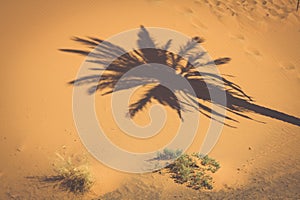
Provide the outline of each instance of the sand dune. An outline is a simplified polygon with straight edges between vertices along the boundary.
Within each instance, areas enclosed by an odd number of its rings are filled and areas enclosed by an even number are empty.
[[[1,7],[1,51],[2,65],[0,69],[1,98],[0,111],[1,126],[0,143],[1,152],[0,173],[0,199],[74,199],[73,195],[28,179],[27,176],[39,176],[52,174],[57,152],[66,157],[70,156],[75,158],[79,155],[87,155],[90,167],[96,181],[91,193],[87,194],[83,199],[101,198],[108,199],[247,199],[299,199],[300,133],[299,125],[300,109],[299,100],[300,68],[299,52],[300,46],[300,11],[296,12],[297,1],[288,0],[268,0],[264,1],[246,0],[240,1],[226,0],[180,1],[146,0],[142,1],[54,2],[16,2],[4,3]],[[254,102],[233,102],[235,106],[244,106],[248,111],[242,112],[254,120],[230,113],[227,115],[237,121],[225,120],[228,124],[236,128],[225,126],[219,141],[210,154],[220,162],[222,167],[214,176],[215,188],[212,192],[196,191],[175,183],[165,174],[154,173],[139,175],[133,175],[116,171],[105,166],[93,158],[82,144],[73,121],[72,108],[72,87],[66,83],[75,78],[84,57],[59,51],[63,48],[82,49],[81,45],[69,39],[74,36],[82,37],[89,36],[105,39],[120,32],[138,27],[141,25],[168,28],[181,32],[189,36],[199,36],[205,39],[203,46],[212,58],[229,57],[232,61],[218,68],[225,78],[237,84],[249,95],[253,98]],[[177,127],[171,124],[178,124],[179,120],[174,110],[166,108],[168,116],[166,128],[149,142],[132,139],[119,130],[111,114],[109,95],[104,97],[98,95],[96,105],[98,118],[109,133],[108,137],[116,144],[123,148],[133,151],[148,151],[162,146],[173,137]],[[208,127],[209,119],[201,115],[201,128],[188,152],[198,151]],[[136,123],[147,124],[149,107],[136,115]]]

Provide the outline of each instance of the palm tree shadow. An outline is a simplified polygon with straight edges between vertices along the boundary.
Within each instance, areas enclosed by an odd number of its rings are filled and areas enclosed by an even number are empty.
[[[65,49],[59,49],[62,51],[83,55],[88,57],[88,61],[96,64],[109,66],[105,68],[91,68],[90,70],[95,71],[95,75],[81,77],[68,83],[77,86],[84,84],[90,84],[89,95],[99,90],[103,95],[139,86],[148,87],[145,93],[135,102],[129,105],[129,109],[128,116],[133,117],[155,99],[161,104],[169,107],[177,111],[178,117],[182,119],[182,112],[187,107],[195,109],[207,117],[217,120],[215,116],[220,116],[225,118],[230,121],[237,122],[237,120],[211,109],[210,107],[201,102],[207,102],[217,105],[238,116],[252,120],[256,120],[247,115],[248,111],[299,126],[300,122],[300,118],[262,106],[255,104],[252,98],[245,93],[238,85],[219,75],[207,72],[199,73],[198,68],[208,67],[213,64],[220,65],[228,63],[231,59],[226,57],[206,62],[200,62],[206,53],[195,51],[196,47],[203,42],[203,38],[194,37],[179,49],[178,55],[167,50],[171,47],[172,40],[167,41],[164,45],[158,46],[152,38],[146,28],[141,26],[138,36],[137,42],[139,49],[135,49],[130,52],[125,51],[123,48],[106,41],[101,40],[93,37],[84,38],[74,37],[73,40],[87,46],[89,50]],[[175,70],[177,75],[188,81],[193,89],[194,93],[183,87],[179,87],[172,90],[169,89],[146,74],[126,77],[125,79],[121,78],[125,73],[138,66],[153,63],[162,64]],[[221,92],[225,92],[227,100],[226,103],[211,98],[209,92],[210,87]],[[191,103],[189,104],[184,104],[180,106],[181,101],[177,98],[176,93],[181,95]],[[219,87],[216,83],[221,81],[225,84],[225,89]],[[118,57],[111,64],[109,58]],[[120,79],[121,87],[115,87]],[[99,70],[103,71],[102,75],[96,74]],[[183,56],[189,57],[185,60]],[[235,126],[224,124],[231,127]],[[214,80],[212,82],[206,80]]]

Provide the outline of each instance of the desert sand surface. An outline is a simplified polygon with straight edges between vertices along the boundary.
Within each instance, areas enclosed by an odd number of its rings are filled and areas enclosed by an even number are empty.
[[[299,124],[253,112],[245,112],[253,120],[229,113],[227,114],[239,122],[225,120],[231,126],[224,126],[220,139],[209,155],[220,162],[221,168],[214,176],[215,186],[212,191],[197,191],[176,183],[166,174],[153,173],[139,174],[131,174],[117,171],[102,164],[91,156],[81,142],[73,120],[72,105],[73,86],[66,84],[76,77],[77,72],[85,57],[58,51],[62,48],[83,49],[82,45],[71,40],[72,36],[84,37],[89,36],[105,39],[120,32],[141,27],[161,27],[175,30],[189,36],[200,36],[206,40],[202,45],[212,58],[229,57],[231,62],[218,67],[224,77],[237,84],[254,99],[255,104],[296,117],[300,117],[299,91],[300,81],[300,10],[296,12],[297,0],[268,0],[264,1],[248,0],[216,0],[174,1],[162,0],[122,1],[26,1],[3,2],[1,6],[1,56],[2,64],[0,68],[1,99],[0,110],[0,159],[0,199],[300,199],[300,131]],[[122,133],[112,119],[109,96],[96,95],[96,104],[97,114],[109,137],[115,144],[130,151],[147,152],[162,146],[174,136],[179,120],[174,110],[166,107],[168,117],[166,125],[160,134],[148,141],[133,139]],[[95,182],[90,193],[78,196],[25,177],[51,175],[57,159],[57,153],[65,157],[71,157],[78,161],[82,157],[86,157]],[[188,152],[198,152],[210,119],[201,115],[202,124],[195,139]],[[137,124],[149,124],[148,107],[135,117]]]

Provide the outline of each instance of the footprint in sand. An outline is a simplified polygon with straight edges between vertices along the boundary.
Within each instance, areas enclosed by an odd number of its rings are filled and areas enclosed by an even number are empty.
[[[193,1],[199,5],[204,5],[208,6],[215,15],[220,19],[224,16],[236,16],[238,20],[246,19],[255,22],[260,20],[265,16],[274,20],[284,20],[292,16],[297,20],[300,19],[299,15],[295,11],[295,2],[292,0],[288,1],[284,0],[261,0],[263,1],[255,0],[243,0],[239,1],[227,0],[222,1],[218,0],[197,0]],[[244,15],[246,11],[247,15]]]
[[[281,72],[285,78],[290,79],[295,79],[299,81],[300,81],[300,75],[296,70],[296,66],[292,63],[288,61],[286,62],[280,62],[279,65]]]
[[[194,12],[192,8],[186,8],[185,7],[184,12],[189,14],[193,14]]]
[[[232,40],[240,41],[241,42],[245,42],[246,39],[244,35],[240,34],[233,34],[229,36]]]
[[[246,54],[255,58],[259,60],[263,59],[262,58],[262,54],[256,49],[249,47],[251,48],[246,48],[245,53],[246,51]]]
[[[17,146],[16,151],[19,152],[23,152],[25,149],[25,145],[22,144],[22,145]]]
[[[208,29],[207,26],[204,25],[200,20],[196,19],[192,19],[191,21],[192,23],[191,22],[192,26],[193,26],[199,29],[203,30],[207,30]]]
[[[187,7],[183,8],[181,7],[177,7],[177,9],[180,13],[181,14],[185,16],[190,16],[194,14],[194,10],[191,8]]]
[[[288,70],[286,71],[294,70],[296,68],[294,64],[289,62],[284,62],[280,64],[280,65],[283,70]]]

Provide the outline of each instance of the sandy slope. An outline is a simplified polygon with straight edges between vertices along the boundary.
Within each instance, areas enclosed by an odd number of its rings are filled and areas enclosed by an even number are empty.
[[[42,186],[25,178],[27,176],[51,174],[56,151],[66,156],[87,154],[77,135],[72,116],[72,88],[65,83],[74,78],[79,67],[84,58],[59,52],[58,49],[66,47],[79,48],[81,46],[69,40],[71,36],[96,36],[104,39],[116,33],[143,25],[170,28],[191,36],[199,35],[207,39],[203,46],[213,58],[226,56],[232,59],[230,63],[220,67],[221,73],[236,76],[229,79],[238,84],[255,99],[256,103],[295,116],[300,116],[299,94],[300,74],[300,61],[299,57],[300,41],[300,11],[295,12],[296,1],[270,0],[265,3],[253,0],[241,1],[220,1],[214,0],[192,1],[150,1],[120,1],[112,3],[107,1],[85,3],[81,2],[46,2],[6,3],[1,6],[1,51],[2,65],[0,69],[1,98],[0,111],[1,128],[0,141],[1,155],[0,170],[0,199],[43,199],[72,198],[72,195],[56,191],[49,187]],[[149,199],[186,199],[201,196],[209,198],[240,198],[244,195],[254,198],[272,197],[273,199],[287,197],[294,198],[299,196],[297,189],[299,185],[300,148],[298,146],[300,139],[299,127],[277,120],[250,113],[248,114],[256,120],[266,122],[260,123],[232,115],[239,123],[228,122],[237,128],[224,127],[222,136],[210,155],[220,161],[222,168],[215,176],[216,186],[215,193],[199,193],[176,184],[166,177],[158,174],[148,174],[140,176],[132,176],[112,170],[106,167],[89,157],[91,168],[97,181],[92,193],[85,198],[95,197],[116,190],[106,197],[117,195],[127,200],[137,194],[141,200],[145,193],[154,192],[154,196],[149,195]],[[120,146],[134,150],[146,151],[154,147],[141,142],[134,146],[136,141],[122,136],[109,116],[110,109],[103,110],[98,104],[99,117],[106,116],[103,122],[111,132],[110,138]],[[155,148],[169,140],[176,128],[171,123],[176,123],[177,117],[171,117],[169,123],[155,144]],[[189,152],[197,151],[207,128],[203,126]],[[140,112],[141,123],[145,123],[146,117]],[[174,111],[168,110],[169,116],[175,116]],[[209,120],[203,117],[204,125]],[[103,101],[108,103],[108,99],[98,99]],[[221,191],[226,183],[225,191]]]

